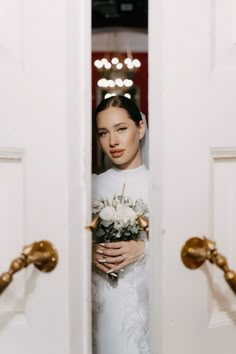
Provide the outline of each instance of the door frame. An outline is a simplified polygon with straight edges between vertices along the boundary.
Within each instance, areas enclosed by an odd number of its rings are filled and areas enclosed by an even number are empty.
[[[70,227],[68,245],[68,270],[69,278],[68,282],[69,332],[69,354],[92,354],[91,337],[91,254],[90,249],[91,245],[89,232],[85,230],[85,226],[90,224],[91,212],[90,202],[91,198],[91,37],[92,33],[91,26],[91,1],[68,0],[67,5],[68,32],[67,30],[68,85],[67,89],[68,97],[68,183],[69,187],[68,212]],[[162,121],[162,75],[163,71],[162,56],[162,25],[163,19],[162,0],[149,0],[148,19],[149,26],[148,35],[149,72],[148,79],[149,104],[150,164],[150,211],[150,243],[151,263],[150,286],[150,334],[151,353],[156,354],[163,354],[162,347],[162,251],[162,192],[163,188],[162,179],[163,136]]]
[[[162,124],[163,117],[162,108],[163,104],[162,100],[163,90],[162,82],[163,70],[163,63],[162,59],[163,51],[162,47],[163,43],[163,0],[149,0],[148,17],[148,89],[149,95],[148,99],[149,123],[149,130],[150,142],[149,146],[150,176],[150,265],[150,337],[151,354],[163,354],[163,347],[162,342],[163,334],[162,325],[163,321],[162,304],[163,300],[162,271],[162,259],[163,255],[162,234],[163,227],[162,216],[162,205],[163,183],[162,175],[163,171],[163,122]]]
[[[67,0],[67,72],[68,122],[67,126],[68,132],[68,207],[69,228],[68,251],[68,267],[67,271],[68,277],[68,325],[69,331],[68,335],[69,349],[69,354],[92,354],[91,335],[91,234],[84,228],[91,223],[91,108],[91,1],[87,1]]]

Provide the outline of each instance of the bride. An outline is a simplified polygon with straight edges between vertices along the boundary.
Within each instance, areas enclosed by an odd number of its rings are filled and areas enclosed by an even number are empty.
[[[92,255],[93,271],[92,277],[93,281],[92,287],[93,295],[93,354],[150,354],[148,339],[148,279],[148,241],[146,232],[140,232],[137,240],[99,243],[94,242]],[[136,104],[131,100],[123,96],[113,96],[102,101],[97,107],[94,113],[94,121],[99,143],[105,154],[112,163],[113,167],[100,175],[93,175],[92,181],[93,189],[92,196],[95,201],[102,197],[111,200],[114,194],[119,195],[125,183],[125,195],[135,200],[142,199],[147,205],[149,200],[148,180],[149,172],[143,161],[141,147],[145,139],[146,123]],[[112,281],[109,275],[119,273],[119,281]]]

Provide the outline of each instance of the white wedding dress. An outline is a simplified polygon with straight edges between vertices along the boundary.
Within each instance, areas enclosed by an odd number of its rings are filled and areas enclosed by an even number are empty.
[[[146,234],[144,232],[139,236],[146,239],[144,256],[138,261],[125,268],[123,272],[119,272],[119,279],[117,283],[109,280],[106,274],[97,270],[93,270],[93,282],[92,286],[93,304],[93,354],[150,354],[149,348],[148,309],[149,305],[148,300],[149,261],[148,252],[148,242],[146,238]],[[119,195],[122,191],[123,185],[125,182],[125,196],[130,197],[134,200],[141,198],[148,205],[149,193],[148,169],[143,165],[137,168],[126,170],[120,170],[116,168],[112,168],[105,172],[99,175],[93,175],[93,200],[98,200],[101,196],[111,200],[114,194]]]

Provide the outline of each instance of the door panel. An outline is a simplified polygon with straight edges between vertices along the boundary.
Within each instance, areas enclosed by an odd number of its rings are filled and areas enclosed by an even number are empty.
[[[235,222],[236,204],[236,149],[214,149],[212,152],[211,188],[211,197],[210,201],[212,214],[211,219],[212,224],[210,225],[212,230],[211,234],[214,235],[219,250],[222,250],[227,257],[228,263],[231,268],[236,267],[235,262],[236,250],[234,238],[235,238],[236,226]],[[211,299],[211,309],[209,321],[209,327],[218,327],[222,325],[227,326],[234,325],[236,318],[236,299],[234,294],[226,283],[223,282],[223,274],[217,269],[213,268],[211,271],[211,275],[212,281],[211,285],[214,296]]]
[[[235,7],[233,0],[225,3],[219,0],[194,2],[184,0],[177,3],[170,1],[158,1],[158,4],[150,3],[150,66],[150,118],[151,144],[152,194],[152,222],[153,266],[151,286],[157,298],[152,298],[153,311],[151,315],[151,321],[159,326],[161,335],[156,340],[153,326],[152,347],[154,353],[168,354],[177,353],[186,354],[235,353],[235,310],[236,298],[225,282],[222,271],[209,263],[194,271],[186,268],[181,261],[180,252],[187,239],[194,236],[205,236],[216,241],[217,249],[226,257],[231,268],[236,270],[235,253],[236,245],[235,236],[235,211],[236,111],[235,94],[236,90]],[[158,316],[163,319],[157,320]]]
[[[46,274],[41,273],[32,265],[14,275],[14,280],[0,297],[0,344],[3,354],[37,354],[42,353],[73,354],[90,352],[89,319],[90,305],[89,301],[90,262],[89,257],[78,257],[80,251],[82,255],[89,254],[89,236],[85,230],[85,225],[89,224],[90,168],[88,156],[85,164],[84,152],[90,153],[90,144],[83,139],[90,134],[90,124],[78,131],[78,118],[83,126],[90,116],[90,90],[89,79],[75,75],[79,67],[82,72],[87,72],[90,62],[77,62],[78,41],[72,23],[79,23],[81,33],[90,33],[90,21],[80,21],[89,17],[90,4],[85,7],[73,0],[45,1],[9,1],[1,0],[0,8],[0,131],[0,273],[7,271],[12,260],[20,255],[24,246],[40,240],[47,240],[53,243],[59,253],[59,262],[54,271]],[[90,42],[79,41],[80,51],[90,52]],[[86,89],[86,96],[77,94],[81,86]],[[83,107],[79,115],[75,107]],[[82,272],[84,267],[88,273]]]

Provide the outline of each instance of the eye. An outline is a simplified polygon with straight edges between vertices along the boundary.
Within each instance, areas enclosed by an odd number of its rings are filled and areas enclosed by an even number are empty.
[[[108,133],[105,131],[99,131],[98,133],[98,137],[102,137],[106,135]]]
[[[126,128],[128,127],[122,127],[118,129],[118,132],[122,132],[128,129]]]

